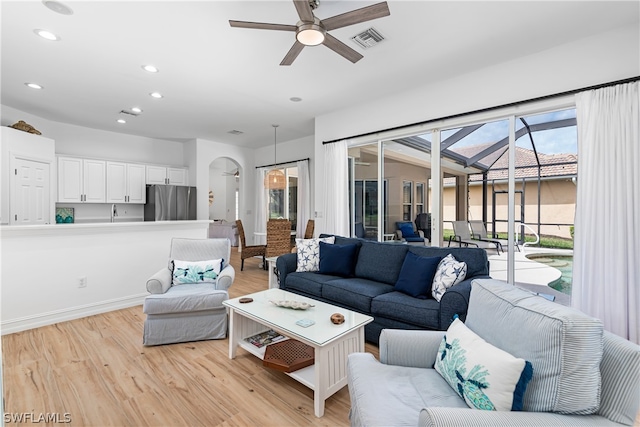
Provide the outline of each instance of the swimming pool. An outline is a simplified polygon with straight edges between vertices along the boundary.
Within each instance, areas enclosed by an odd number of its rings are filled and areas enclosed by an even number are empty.
[[[561,272],[561,277],[547,285],[552,288],[569,295],[571,294],[572,279],[573,261],[573,255],[539,254],[530,254],[525,256],[530,259],[557,269]]]

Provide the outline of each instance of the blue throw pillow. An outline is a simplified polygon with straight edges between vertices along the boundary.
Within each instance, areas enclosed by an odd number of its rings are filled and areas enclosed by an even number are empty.
[[[319,273],[324,274],[328,274],[342,276],[352,276],[356,257],[357,247],[359,245],[353,244],[341,245],[325,243],[321,241],[319,244]]]
[[[421,257],[411,252],[407,252],[397,281],[395,285],[395,290],[402,292],[419,299],[427,299],[431,294],[432,281],[442,257]]]
[[[401,223],[399,227],[402,233],[402,237],[406,238],[407,237],[419,237],[414,231],[413,227],[411,223]]]

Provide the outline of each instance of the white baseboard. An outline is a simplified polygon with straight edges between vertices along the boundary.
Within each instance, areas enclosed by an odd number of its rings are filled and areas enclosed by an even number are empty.
[[[148,293],[143,294],[135,295],[73,307],[42,313],[21,318],[7,320],[0,322],[0,327],[1,335],[5,335],[39,327],[80,318],[142,304]]]

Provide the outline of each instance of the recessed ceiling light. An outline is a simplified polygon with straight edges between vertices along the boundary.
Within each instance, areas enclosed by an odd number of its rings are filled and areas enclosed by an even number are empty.
[[[47,40],[53,41],[57,41],[61,40],[61,37],[49,31],[40,29],[36,29],[35,28],[34,33],[43,38]]]
[[[42,89],[44,88],[40,85],[35,83],[27,83],[29,82],[25,83],[26,86],[33,89]]]
[[[117,122],[121,124],[125,124],[126,122],[126,120],[122,119],[117,119]]]
[[[298,102],[302,101],[302,98],[298,97],[292,97],[291,96],[290,101],[294,102]]]
[[[153,65],[149,65],[151,64],[147,65],[143,65],[142,68],[146,71],[151,73],[155,73],[159,72],[159,69]]]
[[[132,107],[131,110],[132,112],[137,113],[142,113],[143,110],[141,108],[137,107]]]
[[[43,0],[43,4],[48,8],[53,11],[64,15],[71,15],[73,14],[73,10],[69,7],[59,2],[51,0]]]
[[[159,99],[163,98],[163,95],[158,92],[154,92],[150,93],[150,96],[154,98]]]

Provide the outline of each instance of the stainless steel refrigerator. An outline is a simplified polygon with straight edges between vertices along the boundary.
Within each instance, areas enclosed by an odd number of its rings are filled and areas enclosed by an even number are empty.
[[[144,207],[144,221],[196,220],[196,187],[192,187],[168,185],[147,185],[146,190],[146,203]]]

